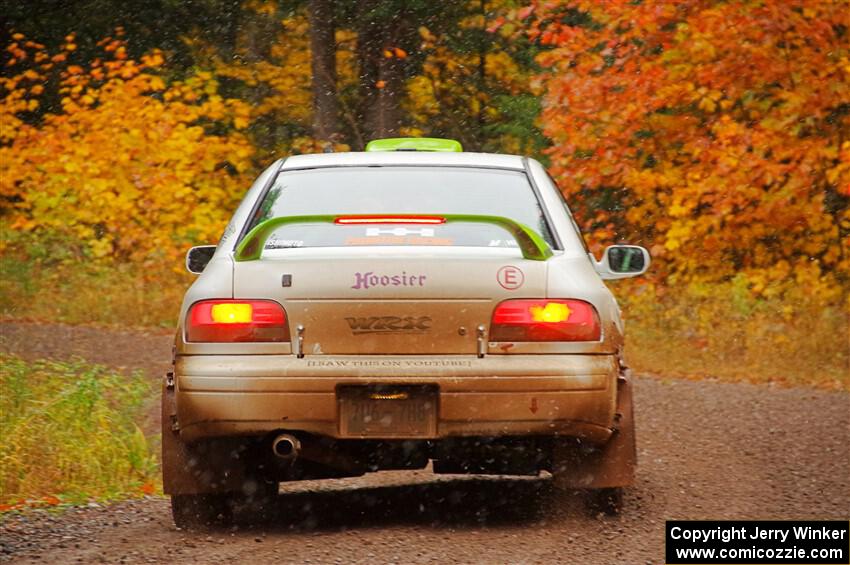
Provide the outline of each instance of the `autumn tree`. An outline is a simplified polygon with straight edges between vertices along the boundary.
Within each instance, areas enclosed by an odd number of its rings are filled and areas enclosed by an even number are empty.
[[[544,90],[542,126],[554,145],[549,151],[553,173],[570,202],[577,203],[594,243],[628,240],[649,245],[673,281],[721,280],[744,275],[753,293],[770,295],[790,284],[807,287],[827,298],[850,286],[850,49],[850,11],[843,0],[776,0],[716,2],[685,0],[604,1],[536,2],[516,15],[518,20],[530,25],[530,37],[549,50],[537,57],[545,71],[541,77]]]
[[[346,22],[357,33],[357,66],[359,81],[357,94],[356,121],[363,132],[358,137],[365,141],[376,138],[398,135],[406,120],[402,104],[405,94],[405,81],[419,71],[423,60],[419,52],[420,37],[418,29],[422,26],[441,32],[456,22],[463,3],[443,3],[424,0],[340,0],[337,4],[339,21]]]
[[[502,0],[475,1],[467,3],[454,29],[450,31],[432,30],[424,26],[419,29],[421,39],[420,50],[423,60],[421,70],[407,81],[407,97],[404,104],[408,119],[410,133],[459,139],[468,150],[487,151],[538,155],[547,142],[535,124],[540,111],[538,88],[534,88],[532,79],[539,70],[533,59],[539,48],[517,31],[517,26],[508,17],[515,12],[513,2]]]
[[[536,153],[545,142],[533,123],[539,111],[538,97],[530,89],[535,46],[499,29],[490,29],[496,18],[508,10],[511,3],[503,0],[477,0],[445,6],[426,2],[319,0],[304,3],[244,1],[237,17],[248,26],[224,44],[207,42],[194,35],[188,38],[196,61],[222,79],[226,94],[246,101],[253,106],[249,131],[261,161],[281,153],[363,148],[370,139],[395,135],[433,135],[459,138],[471,149]]]
[[[69,243],[82,242],[89,257],[113,258],[143,262],[167,259],[175,264],[187,245],[216,241],[250,180],[252,145],[239,131],[248,125],[249,107],[241,101],[220,97],[216,80],[204,71],[170,85],[159,75],[164,59],[156,50],[136,61],[128,56],[125,41],[109,38],[100,43],[104,54],[85,65],[69,64],[68,58],[75,50],[75,35],[69,35],[57,53],[18,34],[7,48],[12,62],[0,82],[0,213],[14,230],[61,233]],[[62,111],[45,113],[34,121],[31,115],[39,109],[45,78],[58,75]]]
[[[151,0],[130,3],[120,0],[76,0],[72,2],[59,2],[55,0],[28,0],[24,2],[4,2],[0,11],[0,41],[4,46],[10,43],[6,34],[19,33],[37,40],[51,50],[61,47],[67,34],[74,33],[77,39],[77,51],[86,61],[99,55],[98,40],[115,32],[115,27],[121,27],[132,40],[126,46],[129,56],[137,58],[154,48],[161,51],[171,70],[181,72],[193,64],[190,47],[185,40],[187,36],[225,46],[233,43],[237,30],[249,27],[251,23],[242,17],[241,0],[205,0],[201,2],[176,2],[168,0]],[[0,52],[0,65],[3,57],[7,52]]]

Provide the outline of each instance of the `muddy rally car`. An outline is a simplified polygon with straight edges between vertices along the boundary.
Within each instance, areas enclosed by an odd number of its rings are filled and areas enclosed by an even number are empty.
[[[170,495],[175,523],[189,526],[225,520],[238,503],[260,509],[277,495],[280,481],[356,476],[375,471],[432,467],[435,473],[529,475],[550,472],[555,486],[587,490],[591,502],[606,511],[616,511],[623,487],[631,485],[636,461],[631,382],[623,361],[623,327],[617,303],[603,281],[639,275],[650,265],[647,250],[634,246],[611,246],[598,261],[589,252],[559,191],[538,161],[518,156],[461,152],[457,141],[427,139],[395,139],[372,142],[365,152],[292,156],[274,163],[260,175],[235,213],[218,245],[192,248],[187,255],[187,269],[200,275],[186,294],[180,314],[172,372],[165,377],[162,399],[164,490]]]

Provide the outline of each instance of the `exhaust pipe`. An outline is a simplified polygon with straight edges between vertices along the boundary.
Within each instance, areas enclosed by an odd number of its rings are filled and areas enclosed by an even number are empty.
[[[274,440],[272,444],[272,451],[277,458],[284,460],[294,460],[298,455],[301,450],[301,445],[299,440],[295,437],[289,434],[279,434]]]

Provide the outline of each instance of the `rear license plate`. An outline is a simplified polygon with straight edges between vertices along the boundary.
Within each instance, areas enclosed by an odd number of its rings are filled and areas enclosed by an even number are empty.
[[[438,388],[431,386],[342,386],[337,389],[340,435],[346,437],[404,438],[411,437],[436,437]]]

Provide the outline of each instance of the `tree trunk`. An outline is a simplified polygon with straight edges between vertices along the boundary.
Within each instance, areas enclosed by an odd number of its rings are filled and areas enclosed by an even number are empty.
[[[308,6],[310,35],[313,111],[313,136],[318,140],[326,142],[334,141],[339,131],[338,123],[339,113],[336,84],[337,80],[336,63],[336,51],[333,0],[310,0]]]
[[[239,36],[238,41],[241,45],[245,60],[250,63],[268,60],[270,56],[272,46],[275,42],[280,24],[274,17],[264,14],[248,11],[243,11],[237,32]]]
[[[384,19],[364,17],[358,23],[357,55],[359,70],[359,102],[358,117],[367,140],[398,135],[399,128],[402,118],[402,112],[400,104],[403,91],[403,70],[401,61],[396,56],[386,57],[385,52],[394,54],[392,48],[397,47],[401,23],[397,18]],[[361,10],[367,14],[376,4],[375,0],[364,0],[361,4]]]
[[[383,56],[385,50],[390,52],[395,45],[392,36],[386,41],[380,50],[381,57],[378,66],[379,80],[377,94],[377,103],[374,107],[371,119],[374,136],[380,138],[398,136],[402,117],[401,100],[403,93],[403,82],[402,63],[395,57],[388,58]]]

